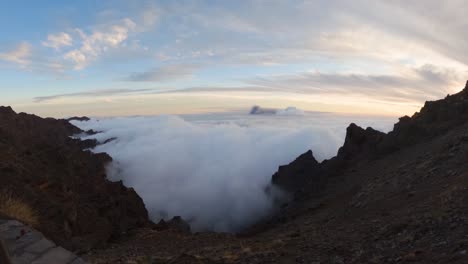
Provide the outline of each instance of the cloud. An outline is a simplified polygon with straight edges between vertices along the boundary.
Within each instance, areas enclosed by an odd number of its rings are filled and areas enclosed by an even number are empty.
[[[66,46],[70,46],[73,44],[73,40],[71,36],[67,33],[63,32],[55,34],[49,34],[47,38],[47,41],[43,41],[42,44],[43,46],[53,48],[57,50],[61,48]]]
[[[161,82],[174,80],[181,79],[193,76],[194,72],[200,67],[199,65],[185,64],[173,64],[171,65],[165,65],[158,68],[152,71],[131,74],[130,76],[126,78],[127,81],[140,82]]]
[[[26,42],[22,42],[13,50],[7,52],[1,53],[0,54],[0,60],[5,60],[3,61],[11,62],[17,64],[22,67],[25,67],[31,64],[30,55],[31,57],[31,46],[30,44]]]
[[[167,40],[158,52],[173,60],[188,59],[195,53],[208,60],[215,58],[218,64],[229,63],[264,65],[272,65],[294,63],[323,63],[323,56],[327,60],[335,60],[342,64],[358,61],[372,60],[382,64],[394,63],[407,64],[403,61],[411,61],[420,66],[428,63],[437,65],[462,64],[468,63],[465,47],[467,41],[463,38],[466,18],[459,10],[463,10],[463,2],[450,3],[430,0],[424,4],[416,3],[359,0],[350,2],[340,0],[324,1],[296,1],[245,1],[240,5],[233,5],[222,2],[214,3],[187,1],[190,3],[183,5],[174,1],[161,5],[162,18],[168,27],[164,40]],[[428,17],[426,10],[438,10]]]
[[[51,101],[57,99],[67,98],[74,97],[104,97],[113,95],[130,94],[145,92],[152,91],[152,89],[102,89],[104,90],[89,91],[73,93],[61,94],[46,96],[36,97],[32,99],[36,102],[44,102]],[[111,101],[110,98],[105,98],[106,101],[109,102]]]
[[[77,70],[83,69],[109,49],[116,48],[120,46],[124,41],[128,39],[130,33],[136,31],[136,24],[130,18],[126,18],[114,24],[102,26],[98,29],[96,29],[89,35],[80,29],[75,29],[81,39],[81,43],[79,49],[74,49],[64,54],[63,58],[74,63],[74,68]]]
[[[64,55],[64,59],[72,61],[75,65],[74,68],[77,70],[83,69],[86,65],[87,66],[90,61],[91,57],[90,59],[85,53],[80,50],[74,50],[70,51]]]
[[[313,95],[338,95],[322,98],[324,103],[336,103],[337,97],[360,96],[362,100],[383,100],[411,104],[453,93],[463,82],[464,76],[468,70],[468,40],[464,38],[467,21],[463,1],[442,1],[428,0],[423,3],[414,2],[357,0],[352,2],[341,0],[288,1],[276,0],[251,0],[236,4],[224,1],[163,1],[152,4],[132,3],[117,4],[108,12],[97,19],[89,19],[85,21],[100,21],[96,24],[86,24],[75,30],[62,29],[49,35],[45,34],[42,44],[53,49],[34,49],[35,53],[43,51],[48,53],[20,57],[1,54],[0,59],[27,65],[29,71],[43,71],[49,69],[85,79],[87,75],[71,72],[83,69],[98,61],[103,62],[93,70],[93,76],[110,75],[107,79],[120,81],[147,82],[138,85],[148,85],[152,82],[165,82],[192,77],[202,66],[204,75],[197,76],[196,81],[207,84],[208,88],[185,89],[187,93],[211,89],[220,83],[248,87],[252,90],[276,93],[286,92]],[[180,82],[171,85],[180,91],[184,90]],[[220,92],[228,92],[221,86]],[[66,40],[67,33],[72,41]],[[261,76],[252,80],[255,75]]]
[[[145,9],[142,13],[142,29],[139,30],[144,31],[145,31],[154,27],[159,20],[160,16],[160,12],[157,8],[153,6],[150,6],[146,8]]]
[[[270,92],[276,88],[272,87],[252,86],[225,87],[221,86],[213,86],[211,87],[195,87],[176,89],[156,91],[153,93],[163,94],[172,93],[176,94],[177,93],[213,93],[220,92],[218,93],[229,92]],[[276,90],[280,91],[282,90],[278,89]]]
[[[118,138],[98,147],[93,151],[109,153],[114,160],[108,169],[108,177],[112,180],[123,180],[124,184],[133,187],[143,199],[153,221],[178,215],[189,221],[194,231],[212,230],[217,231],[238,231],[253,223],[269,213],[273,206],[272,197],[265,193],[265,188],[269,186],[271,177],[279,165],[289,163],[300,154],[311,148],[318,160],[333,156],[344,139],[346,128],[352,118],[324,114],[308,116],[295,116],[279,117],[263,116],[253,119],[247,118],[248,108],[244,116],[217,116],[214,120],[208,116],[191,116],[191,122],[176,116],[163,116],[101,119],[74,123],[84,130],[92,129],[104,132],[91,136],[102,142],[110,138]],[[365,126],[370,125],[386,131],[392,127],[393,119],[353,117],[353,121]]]
[[[466,54],[466,49],[468,42],[463,36],[462,31],[463,33],[467,20],[460,10],[464,7],[463,1],[456,1],[444,2],[433,0],[425,1],[424,3],[414,2],[409,4],[404,1],[399,0],[395,1],[382,1],[369,3],[365,1],[360,1],[359,5],[369,4],[368,6],[373,12],[361,10],[357,7],[352,8],[353,18],[353,22],[351,26],[358,24],[365,25],[371,25],[375,30],[385,34],[390,37],[406,42],[406,50],[411,49],[417,52],[418,48],[431,51],[452,60],[460,62],[464,64],[468,63],[468,57]]]
[[[387,75],[351,73],[335,73],[307,72],[298,74],[256,78],[249,81],[251,84],[260,86],[266,89],[271,88],[288,92],[297,93],[326,94],[337,94],[346,95],[355,94],[380,100],[389,101],[423,102],[429,99],[434,99],[442,97],[449,93],[459,90],[463,87],[464,77],[465,72],[458,72],[457,70],[437,67],[433,65],[425,65],[415,68],[407,68],[396,73]]]

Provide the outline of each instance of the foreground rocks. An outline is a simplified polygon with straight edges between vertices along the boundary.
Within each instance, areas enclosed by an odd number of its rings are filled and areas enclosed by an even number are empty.
[[[145,226],[149,220],[142,200],[132,188],[127,188],[120,182],[111,182],[106,179],[105,164],[111,161],[111,157],[104,153],[94,154],[89,151],[83,151],[83,147],[91,147],[93,142],[86,144],[78,140],[69,137],[82,131],[65,120],[45,119],[32,115],[22,113],[18,114],[8,107],[0,107],[0,192],[10,192],[11,196],[32,209],[34,214],[38,219],[35,227],[60,246],[72,250],[85,251],[91,248],[104,245],[111,239],[116,238],[130,229]]]

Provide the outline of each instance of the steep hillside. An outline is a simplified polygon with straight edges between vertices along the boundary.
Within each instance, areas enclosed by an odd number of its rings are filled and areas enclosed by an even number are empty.
[[[127,188],[120,182],[108,182],[104,165],[112,159],[105,153],[95,154],[81,149],[94,145],[92,141],[80,141],[69,137],[82,131],[65,120],[45,119],[23,113],[17,114],[9,107],[0,107],[0,193],[3,199],[0,204],[5,203],[7,198],[17,203],[17,207],[31,208],[28,218],[36,218],[32,222],[36,228],[59,244],[69,249],[84,250],[104,244],[111,238],[116,237],[130,229],[143,226],[148,223],[148,216],[142,200],[132,189]],[[27,222],[29,219],[19,219]]]

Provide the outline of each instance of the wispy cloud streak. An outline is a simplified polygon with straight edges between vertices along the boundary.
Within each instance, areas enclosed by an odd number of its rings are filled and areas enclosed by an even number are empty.
[[[80,97],[99,97],[117,95],[129,94],[133,94],[145,92],[152,91],[152,89],[107,89],[103,90],[89,91],[73,93],[59,94],[54,95],[37,97],[33,98],[34,102],[44,102],[51,101],[57,99],[67,98]]]

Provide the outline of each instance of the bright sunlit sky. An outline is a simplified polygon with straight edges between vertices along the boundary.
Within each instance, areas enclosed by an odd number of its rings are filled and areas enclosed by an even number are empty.
[[[57,1],[53,0],[35,1],[1,1],[0,18],[0,105],[11,105],[15,110],[56,117],[79,115],[99,116],[200,113],[246,109],[255,104],[267,107],[280,108],[295,106],[304,110],[349,113],[392,115],[412,114],[427,100],[438,99],[462,89],[467,78],[468,60],[468,40],[466,33],[468,27],[467,2],[462,0],[387,1],[367,0],[342,1],[334,0],[242,0],[238,1],[190,0],[130,1]]]

